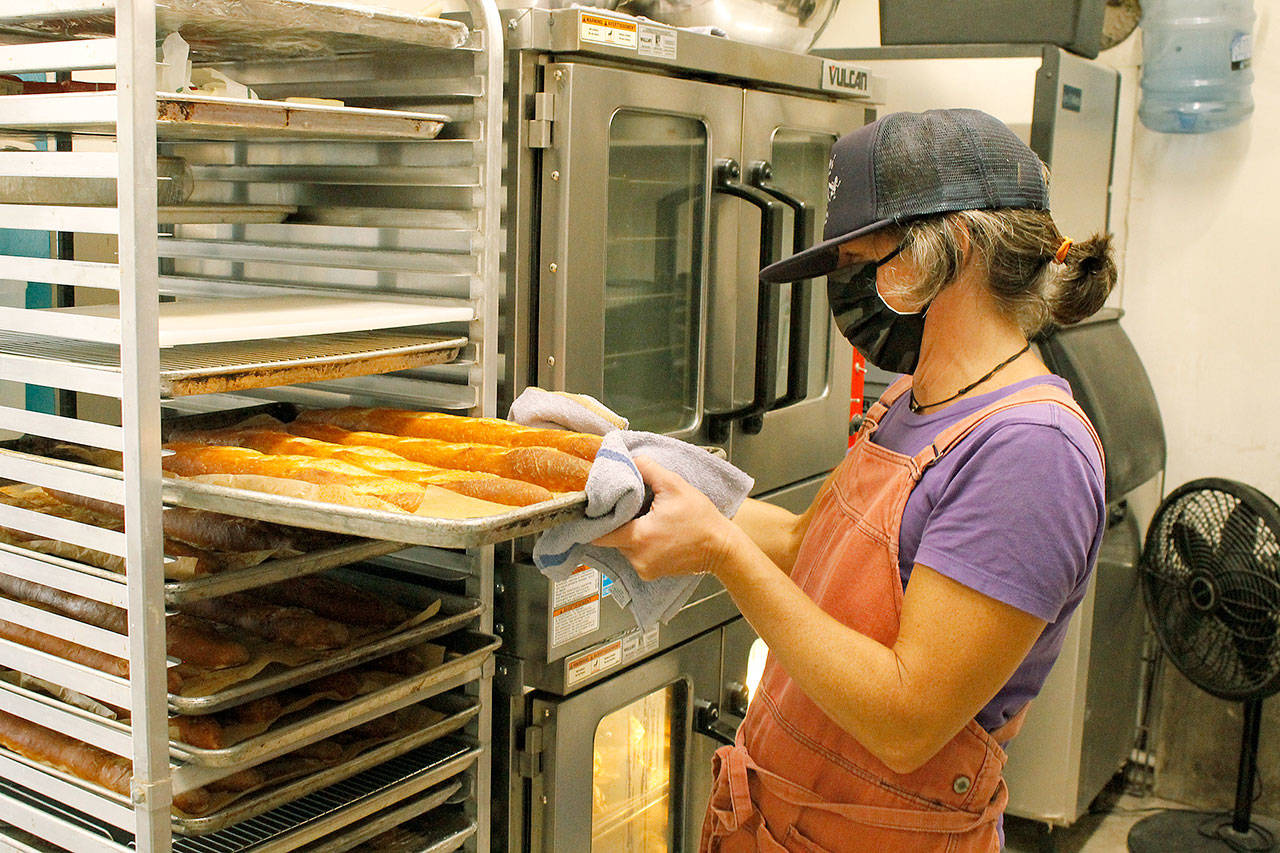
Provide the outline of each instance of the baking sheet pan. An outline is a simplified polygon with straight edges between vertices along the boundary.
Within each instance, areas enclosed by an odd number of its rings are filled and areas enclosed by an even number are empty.
[[[174,828],[187,834],[206,834],[266,812],[318,790],[348,778],[459,730],[479,713],[478,700],[472,699],[445,719],[396,740],[373,748],[344,763],[317,772],[269,790],[238,800],[217,812],[197,817],[174,817]]]
[[[449,548],[472,548],[527,536],[585,516],[586,492],[564,493],[553,499],[490,516],[467,519],[443,519],[341,506],[181,480],[166,480],[164,487],[165,500],[174,504],[263,520],[377,539],[391,539],[412,544]]]
[[[162,225],[187,224],[215,225],[222,224],[249,224],[278,223],[297,212],[297,207],[293,205],[255,204],[181,204],[160,206],[157,210],[157,222]]]
[[[293,800],[253,816],[229,818],[223,814],[218,821],[188,829],[189,821],[200,820],[173,816],[171,822],[175,831],[189,836],[210,834],[238,823],[237,831],[227,837],[226,844],[212,848],[175,839],[171,851],[233,851],[253,849],[255,853],[270,850],[287,850],[325,835],[391,803],[415,794],[460,774],[474,764],[481,751],[479,747],[460,739],[436,739],[343,779],[331,780],[327,785],[297,795]],[[128,799],[96,784],[6,750],[6,757],[82,788],[106,799],[132,807]],[[332,808],[333,797],[325,794],[336,786],[343,790],[340,796],[344,803],[341,808]],[[243,843],[252,833],[265,839],[261,844]],[[291,814],[272,819],[275,809],[289,810]],[[307,798],[326,801],[328,808],[319,802],[306,803]],[[249,821],[257,821],[258,826],[248,826]]]
[[[399,10],[331,0],[240,0],[217,2],[206,0],[160,0],[156,4],[157,31],[164,34],[178,30],[191,47],[191,56],[199,61],[329,56],[344,53],[382,50],[399,45],[452,49],[466,44],[470,30],[462,23]],[[56,9],[6,22],[0,30],[43,39],[108,37],[115,36],[115,10],[100,7]]]
[[[160,392],[166,398],[216,393],[371,375],[451,362],[468,342],[466,338],[411,329],[385,329],[312,336],[167,347],[160,351]],[[120,373],[118,345],[81,341],[0,330],[0,354],[39,364],[45,362],[100,368],[108,375]],[[35,382],[39,371],[32,368],[30,378]]]
[[[255,853],[281,853],[326,836],[340,828],[354,824],[392,804],[412,796],[466,771],[481,756],[479,747],[450,739],[435,741],[355,776],[314,792],[277,809],[235,824],[224,836],[175,838],[172,853],[207,853],[212,849],[227,853],[251,849]],[[212,848],[199,842],[216,839],[225,844]]]
[[[431,325],[473,320],[474,310],[467,306],[446,306],[396,300],[303,295],[286,296],[191,299],[160,303],[158,307],[158,334],[160,347],[334,334],[367,330]],[[108,304],[42,309],[46,312],[114,319],[119,317],[118,304]]]
[[[331,105],[221,97],[208,95],[156,93],[156,135],[159,140],[200,140],[221,141],[282,139],[383,139],[428,140],[435,138],[450,119],[446,115]],[[56,98],[71,117],[81,112],[87,118],[59,121],[55,130],[67,133],[110,135],[116,133],[115,118],[102,119],[104,104],[116,101],[115,92],[89,92],[54,95],[2,95],[0,116],[6,106],[22,116],[20,108],[25,100]],[[23,118],[2,121],[5,129],[16,132],[49,132],[47,120]]]
[[[407,547],[404,543],[382,540],[359,539],[353,542],[292,557],[268,561],[249,568],[233,569],[185,581],[166,581],[165,586],[165,602],[172,605],[233,593],[291,578],[298,577],[393,553]],[[124,582],[123,576],[107,573],[114,579]]]
[[[455,631],[476,618],[484,610],[479,601],[442,595],[441,613],[422,624],[369,643],[330,653],[312,662],[297,667],[268,669],[261,674],[220,691],[203,696],[180,696],[169,694],[168,703],[171,710],[179,714],[208,714],[241,704],[374,659]]]
[[[295,853],[343,853],[348,850],[386,853],[377,843],[378,836],[405,823],[430,824],[421,831],[417,846],[396,849],[396,853],[449,853],[460,848],[478,829],[475,820],[467,817],[459,805],[443,805],[429,792],[424,796],[380,813],[377,817],[361,822],[358,828],[346,831],[299,849]]]

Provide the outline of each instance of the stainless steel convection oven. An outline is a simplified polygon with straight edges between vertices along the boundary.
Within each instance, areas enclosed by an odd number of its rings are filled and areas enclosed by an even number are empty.
[[[514,395],[528,385],[591,394],[631,419],[633,428],[662,432],[721,450],[756,479],[755,495],[801,511],[845,451],[853,350],[833,328],[821,281],[761,290],[756,273],[765,264],[812,242],[824,226],[829,148],[839,135],[874,119],[878,83],[856,66],[760,47],[599,11],[526,9],[508,12],[507,283],[502,388]],[[748,664],[756,638],[722,587],[709,577],[670,622],[643,632],[610,595],[610,581],[589,565],[555,585],[543,579],[529,561],[526,541],[500,547],[495,570],[495,630],[503,639],[494,683],[494,846],[501,850],[675,851],[695,849],[708,791],[710,753],[732,735],[748,699]],[[763,646],[755,645],[756,667],[763,665]]]

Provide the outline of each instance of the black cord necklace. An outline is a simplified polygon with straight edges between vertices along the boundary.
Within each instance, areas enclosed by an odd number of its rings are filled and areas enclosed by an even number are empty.
[[[926,409],[933,408],[955,400],[988,380],[1003,368],[1010,364],[1030,349],[1029,340],[1021,349],[1008,358],[998,364],[987,373],[972,383],[960,389],[953,395],[942,400],[926,404],[918,403],[914,395],[914,388],[910,391],[909,404],[910,412],[920,414]]]

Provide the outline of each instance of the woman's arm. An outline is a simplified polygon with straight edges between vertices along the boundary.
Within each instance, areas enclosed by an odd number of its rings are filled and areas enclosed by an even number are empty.
[[[835,475],[834,470],[826,479],[819,491],[805,512],[798,515],[778,506],[754,499],[746,499],[732,520],[772,562],[786,573],[790,575],[801,543],[810,523],[819,501],[830,485]]]
[[[637,462],[656,495],[650,512],[595,543],[622,550],[643,578],[690,571],[713,571],[784,669],[822,710],[895,772],[910,773],[936,754],[1006,683],[1044,627],[1045,621],[970,589],[922,565],[916,566],[905,594],[899,636],[889,648],[845,626],[821,610],[752,539],[718,513],[708,499],[675,475],[646,460]]]
[[[733,523],[776,565],[789,574],[792,567],[807,524],[808,514],[798,515],[775,505],[753,499],[747,499],[733,518]]]

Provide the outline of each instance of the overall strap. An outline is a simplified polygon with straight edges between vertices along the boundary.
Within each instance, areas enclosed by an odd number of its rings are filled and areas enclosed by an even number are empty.
[[[864,421],[864,428],[874,428],[896,400],[909,391],[912,385],[912,375],[903,375],[893,382],[867,412]]]
[[[1055,386],[1046,384],[1027,387],[1005,397],[974,413],[943,430],[932,442],[912,459],[912,473],[917,479],[933,464],[952,449],[982,423],[998,413],[1021,406],[1044,402],[1060,405],[1076,417],[1085,427],[1096,446],[1105,471],[1105,456],[1100,439],[1084,412],[1070,395]]]

